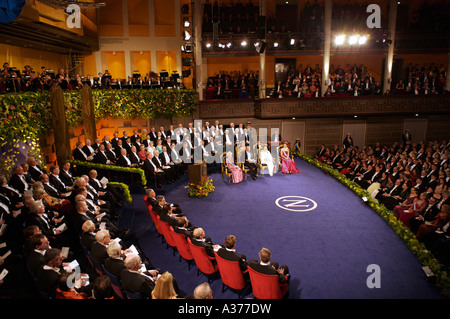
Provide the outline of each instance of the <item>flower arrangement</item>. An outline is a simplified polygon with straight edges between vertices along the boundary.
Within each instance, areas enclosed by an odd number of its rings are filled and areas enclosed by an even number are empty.
[[[330,165],[323,163],[312,157],[306,156],[308,155],[299,154],[299,158],[321,169],[339,181],[353,191],[358,197],[367,197],[367,204],[385,220],[392,228],[395,232],[405,243],[415,255],[423,266],[427,266],[434,272],[436,279],[436,284],[446,296],[450,296],[450,278],[446,272],[442,271],[438,260],[433,256],[431,252],[427,250],[425,245],[416,239],[414,233],[400,221],[395,216],[392,210],[387,209],[384,205],[376,202],[365,189],[362,188],[357,184],[351,181],[344,175]]]
[[[189,197],[195,197],[199,198],[208,196],[210,193],[214,192],[215,188],[213,184],[213,179],[209,178],[202,184],[198,184],[198,185],[191,183],[187,186],[184,187],[188,189],[188,193]]]

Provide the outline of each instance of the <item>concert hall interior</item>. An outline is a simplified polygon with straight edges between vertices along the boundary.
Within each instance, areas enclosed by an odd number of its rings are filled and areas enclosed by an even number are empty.
[[[450,48],[449,1],[436,0],[85,0],[0,0],[0,299],[236,299],[448,299],[450,295],[450,111]]]

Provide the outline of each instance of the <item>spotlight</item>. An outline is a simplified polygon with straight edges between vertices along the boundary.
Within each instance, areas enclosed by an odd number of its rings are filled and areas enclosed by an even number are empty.
[[[184,26],[185,28],[189,28],[190,27],[190,23],[189,18],[184,18]]]
[[[279,43],[278,45],[278,42],[274,42],[274,46],[275,48],[278,47]]]
[[[241,43],[241,46],[245,47],[247,44],[247,43],[244,39]]]
[[[228,42],[226,46],[228,47],[226,48],[231,48],[232,44],[231,42]]]
[[[361,45],[365,44],[367,41],[367,37],[365,36],[363,36],[359,38],[358,43]]]
[[[335,37],[335,43],[336,45],[340,45],[344,44],[345,40],[345,35],[339,35]]]
[[[354,35],[350,37],[348,41],[350,45],[353,45],[357,43],[358,39],[358,37]]]
[[[191,39],[191,36],[189,32],[185,31],[183,31],[183,40],[187,41]]]
[[[295,43],[295,39],[291,38],[290,41],[290,45],[294,45]]]
[[[210,43],[206,43],[206,48],[210,48],[211,46],[211,44]]]

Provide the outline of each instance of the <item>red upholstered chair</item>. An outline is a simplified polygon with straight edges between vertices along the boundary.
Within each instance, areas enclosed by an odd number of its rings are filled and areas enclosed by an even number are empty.
[[[176,249],[176,244],[174,240],[170,231],[170,226],[167,222],[163,221],[161,221],[159,216],[157,216],[158,222],[163,236],[166,242],[167,246],[168,249],[170,246],[173,250],[173,255],[175,255]]]
[[[160,219],[157,217],[159,217],[155,211],[154,212],[151,206],[148,207],[148,208],[150,216],[156,229],[158,233],[158,235],[163,236],[163,233],[161,227],[159,223]],[[164,236],[163,239],[164,241]]]
[[[189,271],[191,267],[191,263],[194,259],[188,243],[186,237],[182,234],[177,233],[173,230],[172,226],[170,226],[170,230],[173,238],[175,242],[178,252],[180,256],[179,261],[181,262],[182,258],[188,262],[188,269]]]
[[[218,272],[218,265],[213,263],[213,258],[207,255],[205,248],[194,245],[188,237],[187,240],[195,262],[198,269],[197,272],[197,277],[200,271],[208,276],[208,283],[212,282],[211,281],[211,275],[212,275]]]
[[[283,284],[280,284],[278,275],[270,275],[261,273],[256,271],[250,267],[248,267],[249,274],[252,287],[253,294],[256,299],[281,299],[285,296],[287,292],[289,287],[287,283]]]
[[[223,282],[222,291],[224,293],[226,286],[234,290],[237,290],[239,299],[241,298],[241,291],[248,286],[249,282],[245,281],[244,274],[241,269],[238,261],[233,261],[227,260],[221,257],[214,251],[222,282]]]

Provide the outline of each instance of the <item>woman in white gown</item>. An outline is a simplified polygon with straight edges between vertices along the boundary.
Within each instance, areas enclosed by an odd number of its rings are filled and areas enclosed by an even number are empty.
[[[266,146],[265,144],[259,154],[261,164],[265,164],[267,166],[268,170],[270,176],[273,176],[274,168],[273,158],[271,154],[268,150],[267,144]]]

